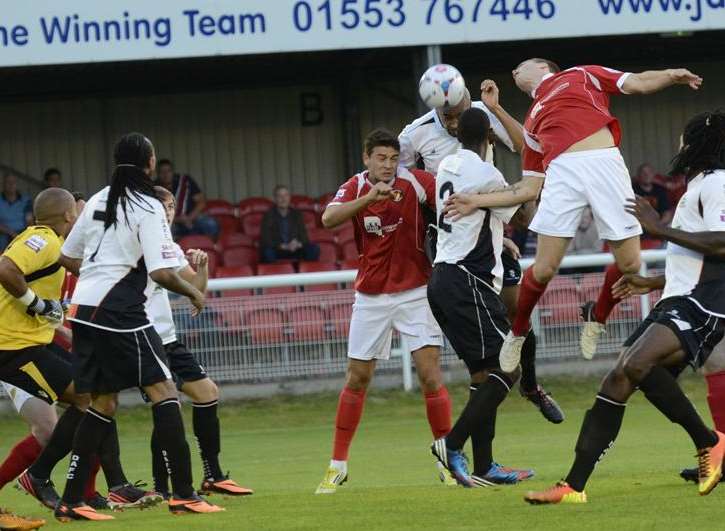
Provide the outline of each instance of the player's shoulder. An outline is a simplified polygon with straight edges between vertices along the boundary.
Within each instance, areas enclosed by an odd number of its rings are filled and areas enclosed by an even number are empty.
[[[725,169],[717,169],[703,176],[701,191],[712,198],[722,199],[725,194]]]
[[[474,101],[470,104],[472,108],[476,108],[484,111],[487,115],[491,116],[493,114],[487,106],[481,101]]]
[[[423,131],[430,126],[435,127],[435,110],[431,110],[405,126],[399,136],[409,136]]]
[[[411,169],[401,167],[398,168],[397,177],[403,181],[407,182],[411,185],[425,185],[435,181],[435,176],[431,173],[424,170],[415,168]]]

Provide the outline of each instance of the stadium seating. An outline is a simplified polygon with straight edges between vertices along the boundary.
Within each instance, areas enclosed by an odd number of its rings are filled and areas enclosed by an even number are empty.
[[[223,233],[220,237],[218,243],[218,248],[222,251],[236,247],[253,247],[255,243],[255,240],[246,234],[238,232],[233,232],[229,233]]]
[[[335,264],[338,259],[338,247],[334,243],[328,242],[319,242],[320,253],[319,260],[321,262],[325,262]]]
[[[259,264],[257,270],[257,275],[271,275],[294,274],[295,270],[292,264],[288,263],[274,263],[272,264]],[[264,288],[262,291],[263,294],[272,294],[295,293],[296,291],[295,286],[284,286],[286,287]]]
[[[306,262],[304,261],[299,263],[299,272],[304,273],[334,271],[337,269],[334,262],[326,262],[322,261]],[[337,285],[334,283],[326,283],[328,284],[308,285],[304,287],[304,292],[327,291],[332,291],[337,289]]]
[[[359,253],[355,241],[348,241],[341,246],[341,259],[344,261],[351,260],[355,260],[359,259]]]
[[[262,220],[264,216],[264,212],[252,212],[244,215],[241,219],[242,232],[256,240],[260,238]]]
[[[331,231],[324,228],[317,227],[308,229],[308,237],[310,241],[318,243],[323,242],[330,242],[334,243],[336,240],[336,235]]]
[[[254,275],[254,270],[252,266],[248,265],[242,266],[222,266],[217,268],[216,274],[216,278],[225,278],[246,277]],[[224,296],[234,297],[251,296],[255,293],[252,289],[239,289],[237,290],[229,290],[224,292]]]
[[[354,229],[351,223],[343,224],[343,228],[336,232],[336,236],[337,242],[340,246],[350,241],[354,241]]]
[[[256,248],[247,246],[240,246],[224,250],[222,257],[223,265],[227,267],[246,266],[252,266],[257,265],[259,253]]]
[[[301,195],[295,195],[293,194],[291,198],[291,206],[297,210],[310,211],[314,212],[318,210],[318,205],[316,200],[307,196]]]
[[[359,260],[357,257],[353,259],[343,260],[341,263],[340,268],[341,270],[345,270],[358,269],[359,267]]]
[[[180,239],[178,243],[181,248],[185,251],[189,249],[198,249],[206,251],[215,251],[216,247],[214,241],[210,237],[203,235],[189,235]]]
[[[211,199],[206,201],[206,205],[204,212],[208,215],[216,217],[219,216],[235,216],[235,209],[233,205],[229,202],[225,200],[221,199]]]
[[[257,344],[271,344],[280,343],[285,340],[285,314],[280,308],[262,307],[257,307],[251,306],[244,309],[244,322],[249,334],[252,343]]]
[[[221,235],[238,232],[240,225],[240,219],[233,215],[224,215],[214,215],[212,216],[217,222],[219,226],[219,231]]]
[[[580,297],[578,285],[572,278],[561,276],[557,276],[549,284],[539,304],[539,309],[542,323],[549,325],[569,325],[580,323],[579,312]]]
[[[301,212],[305,226],[308,232],[312,229],[318,228],[318,221],[319,217],[317,213],[313,211],[309,210],[302,210]]]
[[[215,278],[217,269],[220,264],[221,259],[216,251],[212,249],[213,250],[206,250],[208,257],[208,273],[210,278]]]
[[[287,321],[289,328],[290,339],[296,341],[312,341],[325,339],[326,333],[326,327],[327,317],[321,305],[293,305],[291,304],[288,309],[287,316]]]
[[[239,204],[239,216],[242,217],[248,213],[257,212],[261,212],[263,213],[270,209],[274,204],[270,199],[263,197],[252,197],[241,200]]]

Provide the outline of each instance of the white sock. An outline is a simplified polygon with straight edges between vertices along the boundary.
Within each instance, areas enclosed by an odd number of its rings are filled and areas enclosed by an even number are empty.
[[[333,460],[330,461],[330,466],[341,472],[346,472],[347,470],[347,461]]]

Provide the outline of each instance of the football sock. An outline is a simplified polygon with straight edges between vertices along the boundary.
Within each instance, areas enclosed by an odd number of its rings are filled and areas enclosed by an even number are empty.
[[[345,386],[339,396],[337,412],[335,422],[335,429],[332,460],[347,461],[349,453],[349,448],[362,415],[365,399],[365,390],[352,390]]]
[[[81,502],[95,456],[98,454],[101,444],[112,429],[113,419],[90,407],[82,419],[74,436],[66,484],[62,499],[65,503],[72,504]]]
[[[520,385],[524,392],[531,392],[536,390],[537,386],[536,367],[535,368],[536,354],[536,337],[533,331],[529,331],[523,344],[521,355],[521,376]]]
[[[473,474],[480,477],[485,476],[490,468],[493,461],[492,452],[492,442],[495,436],[496,410],[493,415],[486,417],[474,430],[471,434],[472,451],[474,466],[474,470]],[[480,384],[470,384],[469,400],[471,401]]]
[[[436,392],[425,394],[426,411],[429,424],[435,440],[444,436],[450,431],[452,421],[451,417],[452,403],[446,387],[443,384]]]
[[[575,460],[566,479],[567,483],[576,491],[582,492],[597,463],[613,444],[620,430],[625,410],[626,404],[614,400],[599,392],[592,408],[586,412],[575,448]]]
[[[122,486],[128,483],[123,470],[120,460],[120,451],[118,434],[116,420],[112,419],[106,436],[101,443],[98,453],[98,458],[104,473],[109,490],[113,488]]]
[[[725,371],[712,374],[706,375],[706,379],[708,390],[707,399],[716,430],[725,433]]]
[[[183,420],[178,399],[170,398],[154,404],[152,408],[153,413],[154,429],[157,433],[159,445],[162,450],[162,454],[167,466],[174,494],[182,498],[189,498],[194,494],[190,452],[185,436]]]
[[[91,499],[97,491],[96,484],[96,478],[98,473],[100,469],[100,459],[94,455],[89,476],[85,486],[83,497],[86,501]]]
[[[605,323],[611,312],[616,305],[621,300],[612,296],[612,286],[623,276],[616,264],[610,264],[605,271],[604,281],[600,291],[598,299],[592,311],[594,318],[601,323]]]
[[[690,401],[684,394],[673,375],[667,370],[656,365],[640,383],[639,387],[649,401],[672,422],[681,425],[690,436],[697,449],[701,449],[713,446],[717,443],[718,438],[712,430],[706,426]]]
[[[533,267],[529,267],[525,272],[523,278],[519,295],[517,311],[512,327],[513,334],[517,336],[525,336],[530,329],[530,317],[536,305],[546,289],[547,284],[538,282],[535,278],[533,272]]]
[[[59,419],[47,444],[36,460],[28,469],[32,476],[39,479],[48,479],[55,465],[66,456],[70,452],[74,442],[74,436],[81,421],[85,416],[83,412],[74,406],[69,406]]]
[[[509,392],[514,383],[506,373],[496,370],[491,372],[486,380],[480,385],[469,400],[459,418],[446,438],[446,444],[449,449],[461,450],[469,437],[484,423],[486,419],[492,417]]]
[[[38,458],[43,448],[33,435],[29,434],[12,448],[7,456],[0,466],[0,490],[8,483],[14,480]]]
[[[169,492],[168,476],[168,472],[161,447],[158,440],[156,429],[153,429],[151,440],[152,464],[152,472],[155,492]]]
[[[218,400],[205,403],[193,403],[193,414],[192,418],[193,424],[193,429],[198,445],[203,466],[205,479],[210,479],[219,480],[224,477],[219,461],[220,445],[220,425],[217,412],[218,406]]]

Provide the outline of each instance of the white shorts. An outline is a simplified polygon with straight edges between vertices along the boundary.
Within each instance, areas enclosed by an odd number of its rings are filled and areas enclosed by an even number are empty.
[[[427,286],[422,286],[414,289],[392,294],[368,295],[356,291],[351,320],[349,335],[348,357],[360,360],[389,359],[390,355],[393,329],[397,330],[405,338],[407,348],[412,352],[427,346],[443,346],[442,332],[430,309],[427,297]]]
[[[12,402],[14,407],[19,414],[21,409],[28,399],[33,398],[33,396],[24,390],[4,382],[0,382],[6,392],[9,396]]]
[[[548,236],[568,238],[575,237],[582,213],[587,206],[591,207],[599,237],[604,240],[619,241],[642,234],[642,228],[636,219],[623,209],[627,199],[636,197],[632,188],[630,175],[618,148],[608,148],[561,154],[548,165],[540,203],[529,228],[536,233]]]

